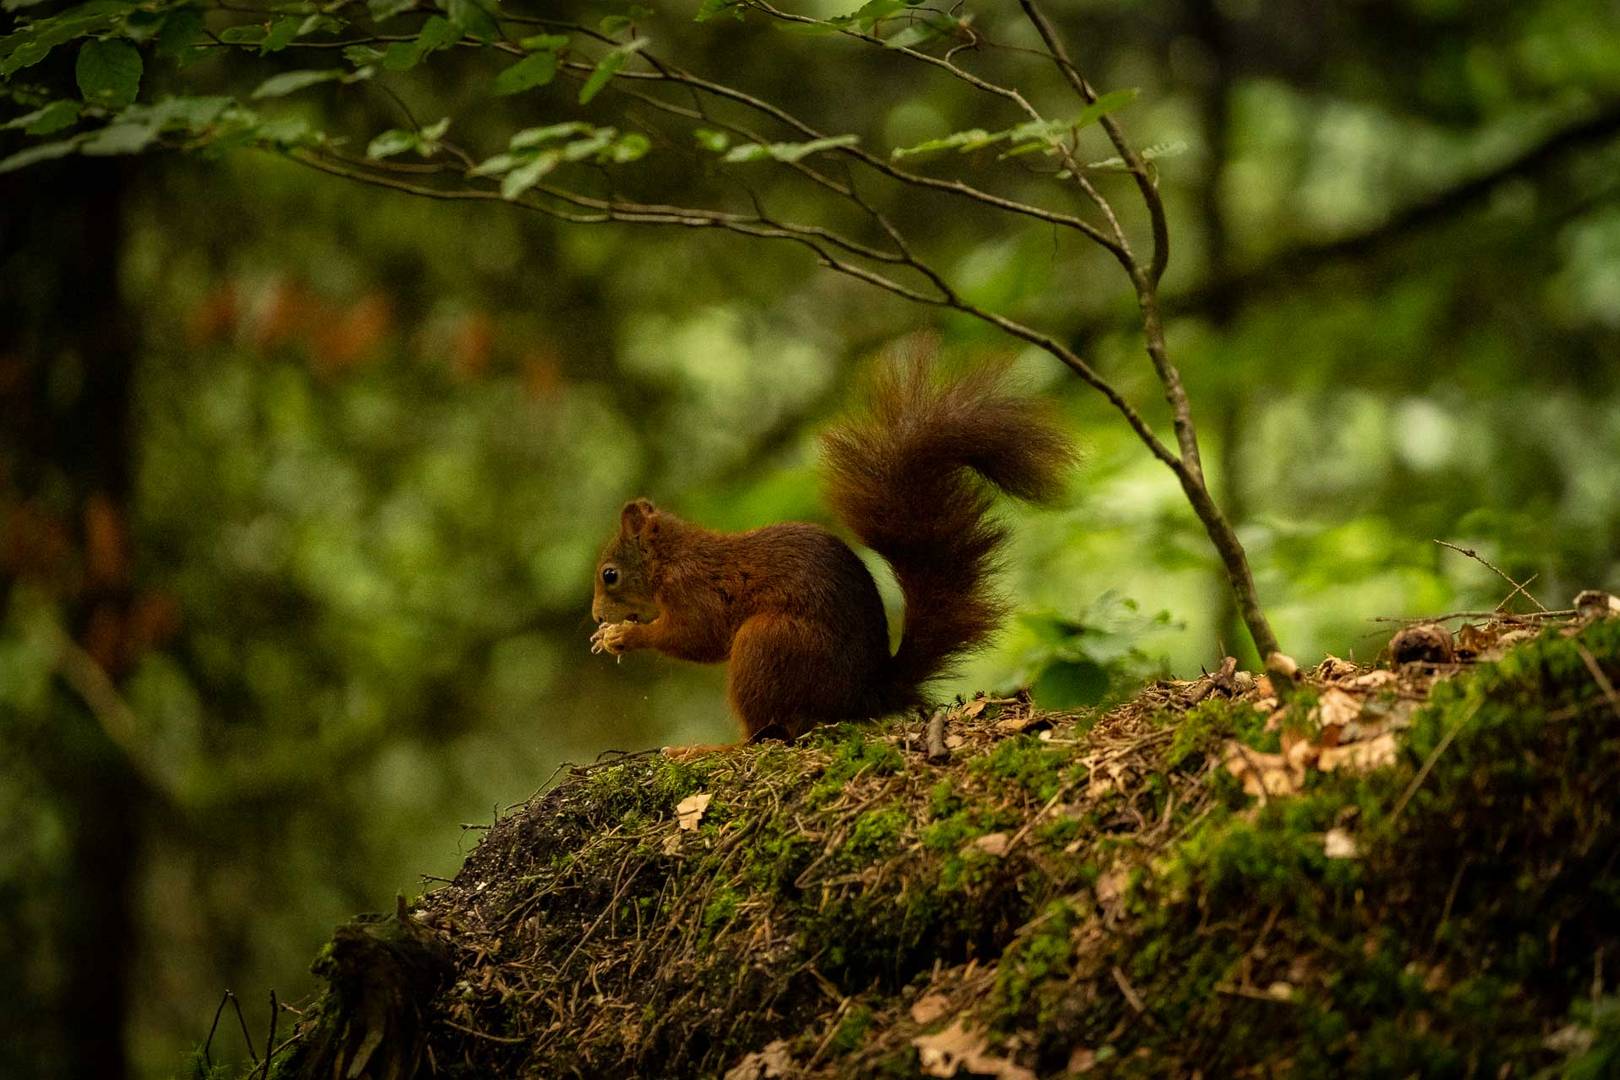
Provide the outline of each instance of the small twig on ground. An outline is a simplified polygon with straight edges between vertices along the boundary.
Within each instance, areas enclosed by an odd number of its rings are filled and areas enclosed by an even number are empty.
[[[1620,695],[1591,652],[1577,640],[1575,646],[1585,665],[1616,715],[1620,718]]]
[[[1112,969],[1112,978],[1131,1007],[1140,1017],[1151,1025],[1156,1027],[1157,1023],[1147,1009],[1137,992],[1129,981],[1121,967],[1115,965]]]
[[[1458,619],[1477,619],[1511,621],[1537,621],[1547,619],[1571,618],[1578,614],[1577,609],[1544,610],[1538,612],[1516,613],[1497,611],[1462,611],[1433,616],[1400,617],[1396,616],[1380,616],[1370,617],[1369,621],[1384,623],[1395,623],[1410,624],[1428,622],[1440,622]]]
[[[1513,586],[1514,590],[1498,607],[1499,609],[1521,592],[1542,612],[1549,610],[1525,588],[1530,582],[1520,583],[1480,555],[1476,550],[1434,538],[1434,543],[1459,553],[1478,562]]]
[[[948,709],[938,708],[930,717],[926,731],[927,760],[933,764],[941,764],[950,761],[950,751],[944,741],[944,728]]]
[[[1462,878],[1471,859],[1465,854],[1460,860],[1448,890],[1439,919],[1436,924],[1432,940],[1438,945],[1443,930],[1450,918]]]
[[[1477,704],[1448,729],[1398,800],[1391,813],[1391,821],[1398,819],[1408,803],[1418,790],[1441,755],[1449,746],[1459,732],[1476,714],[1481,705]]]
[[[262,1080],[268,1080],[275,1047],[275,1040],[279,1010],[277,994],[272,988],[269,993],[270,1007],[270,1017],[269,1030],[265,1044],[266,1052],[263,1061]]]

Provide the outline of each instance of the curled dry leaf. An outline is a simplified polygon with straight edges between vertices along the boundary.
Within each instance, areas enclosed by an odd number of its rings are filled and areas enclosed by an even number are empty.
[[[919,1025],[929,1025],[949,1011],[950,1001],[942,994],[932,993],[923,996],[914,1003],[909,1010],[912,1020]]]
[[[793,1062],[786,1040],[779,1039],[767,1044],[762,1050],[752,1052],[746,1055],[734,1066],[724,1074],[724,1080],[767,1080],[792,1075]]]
[[[1355,664],[1332,655],[1328,655],[1319,665],[1315,675],[1320,679],[1331,681],[1336,681],[1356,674],[1357,668]]]
[[[980,715],[990,702],[988,698],[981,697],[968,702],[958,710],[958,716],[963,719],[971,719]]]
[[[1620,617],[1620,597],[1598,590],[1584,590],[1574,597],[1572,605],[1583,618],[1591,619]]]
[[[979,837],[973,841],[971,846],[987,854],[999,857],[1005,853],[1009,845],[1009,838],[1005,832],[993,832]]]
[[[1363,772],[1393,764],[1397,756],[1397,746],[1394,731],[1387,731],[1370,739],[1322,750],[1317,761],[1317,768],[1325,773],[1347,768],[1351,772]]]
[[[998,1077],[1002,1080],[1036,1080],[1033,1072],[1007,1059],[990,1053],[986,1036],[965,1026],[958,1017],[944,1030],[936,1034],[917,1036],[911,1041],[919,1053],[919,1062],[925,1075],[937,1077],[954,1077],[961,1068],[974,1075]]]
[[[1343,828],[1337,827],[1328,830],[1324,837],[1324,852],[1327,858],[1334,859],[1352,859],[1359,856],[1359,849],[1353,835]]]
[[[676,808],[679,831],[692,831],[697,828],[712,797],[710,793],[705,792],[692,795],[682,800]]]

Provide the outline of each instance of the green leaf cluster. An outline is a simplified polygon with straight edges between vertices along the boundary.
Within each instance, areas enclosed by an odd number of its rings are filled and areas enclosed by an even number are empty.
[[[573,121],[522,130],[512,137],[506,151],[485,160],[470,171],[471,176],[502,177],[501,194],[508,200],[517,199],[562,164],[589,160],[602,164],[626,164],[640,159],[651,149],[650,139],[638,132],[621,132],[613,127],[597,127],[583,122]]]
[[[696,133],[701,145],[717,152],[724,151],[723,160],[728,163],[748,163],[764,161],[795,163],[812,154],[854,146],[859,143],[859,137],[853,134],[830,137],[798,143],[744,143],[725,149],[726,141],[724,134],[706,130]]]
[[[1051,152],[1060,139],[1098,122],[1104,116],[1130,103],[1138,94],[1137,89],[1125,89],[1101,95],[1071,120],[1032,121],[995,132],[978,129],[964,130],[907,147],[894,148],[891,152],[891,159],[924,158],[952,150],[962,153],[969,153],[994,145],[1011,144],[1002,156],[1009,157],[1032,152]]]

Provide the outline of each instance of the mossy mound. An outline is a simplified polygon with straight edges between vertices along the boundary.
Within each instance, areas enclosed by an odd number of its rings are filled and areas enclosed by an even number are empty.
[[[466,1076],[691,1076],[1138,1075],[1616,1075],[1620,1058],[1620,697],[1620,618],[1552,626],[1492,662],[1376,672],[1331,660],[1277,696],[1267,680],[1232,674],[1157,686],[1108,715],[1038,713],[1020,700],[968,703],[951,717],[952,760],[930,765],[919,724],[822,730],[796,746],[749,746],[682,764],[652,755],[582,769],[491,828],[452,884],[422,898],[408,917],[447,954],[455,974],[431,981],[412,1006],[427,1035],[413,1062],[389,1057],[388,1072]],[[281,1069],[330,1075],[334,1060],[310,1056],[323,1026],[347,1022],[335,994],[316,1006]]]

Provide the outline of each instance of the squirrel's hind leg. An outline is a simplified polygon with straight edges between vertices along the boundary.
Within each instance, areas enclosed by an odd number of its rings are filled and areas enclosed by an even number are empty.
[[[847,719],[856,714],[864,685],[862,667],[838,632],[803,619],[776,613],[757,615],[747,620],[738,630],[733,640],[728,673],[728,699],[749,740],[780,735],[792,740],[817,723]]]

